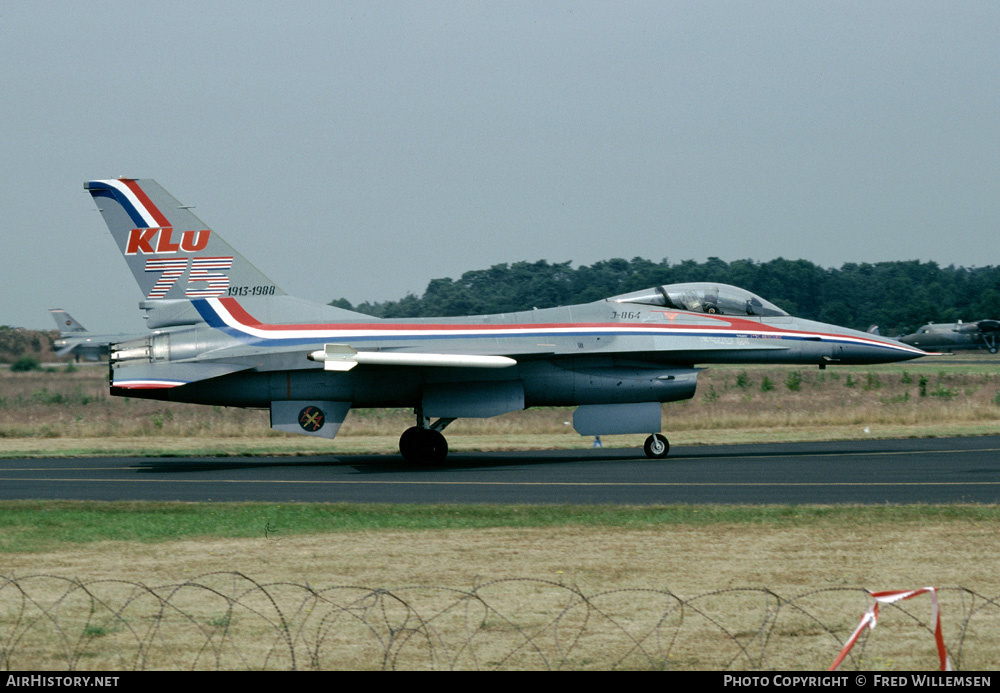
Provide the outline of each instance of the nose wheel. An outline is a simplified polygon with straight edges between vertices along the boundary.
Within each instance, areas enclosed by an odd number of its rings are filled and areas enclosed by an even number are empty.
[[[669,442],[667,438],[660,434],[652,434],[646,440],[644,444],[644,451],[647,457],[653,459],[659,459],[666,458],[669,452]]]

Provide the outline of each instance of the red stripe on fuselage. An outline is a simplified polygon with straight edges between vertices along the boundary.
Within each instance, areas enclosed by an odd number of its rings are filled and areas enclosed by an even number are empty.
[[[893,346],[856,335],[841,335],[798,331],[731,316],[698,316],[719,321],[719,325],[693,324],[619,322],[597,323],[539,323],[497,324],[488,325],[468,323],[459,324],[399,323],[386,323],[268,324],[262,323],[247,312],[235,297],[218,298],[221,305],[240,326],[267,332],[277,332],[304,330],[309,331],[412,331],[416,333],[427,331],[449,331],[472,330],[488,333],[509,330],[538,330],[572,328],[586,329],[601,328],[637,328],[667,332],[692,330],[786,334],[792,336],[800,336],[839,339],[845,338],[880,346]]]
[[[458,331],[462,330],[497,331],[516,329],[598,328],[619,328],[625,326],[660,328],[697,328],[716,329],[735,328],[732,320],[725,320],[725,325],[716,326],[694,325],[669,325],[642,323],[611,322],[607,323],[533,323],[499,324],[448,323],[444,324],[422,323],[342,323],[268,324],[262,323],[247,312],[234,297],[227,297],[218,299],[228,313],[243,327],[267,331],[320,330],[420,331]],[[761,325],[753,322],[753,330],[760,331]],[[773,329],[765,325],[764,329]]]

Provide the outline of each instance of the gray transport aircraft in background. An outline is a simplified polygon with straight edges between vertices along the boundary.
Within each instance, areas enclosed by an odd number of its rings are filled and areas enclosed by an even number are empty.
[[[333,439],[351,408],[412,407],[416,424],[402,433],[398,449],[409,463],[440,463],[448,455],[443,429],[459,417],[485,418],[537,406],[572,406],[574,430],[585,436],[648,433],[644,449],[650,458],[666,457],[670,445],[661,432],[661,403],[693,398],[700,364],[793,364],[817,366],[898,362],[926,355],[920,349],[872,334],[792,317],[775,305],[743,289],[717,283],[691,283],[654,287],[585,304],[518,312],[462,317],[382,319],[289,296],[153,180],[113,179],[86,183],[140,288],[150,336],[113,345],[110,365],[112,394],[192,403],[269,409],[273,429]]]
[[[899,337],[902,342],[925,350],[949,352],[959,350],[987,349],[991,354],[997,353],[1000,342],[1000,320],[985,319],[971,322],[943,323],[939,324],[931,323],[923,326],[914,333]]]
[[[109,354],[110,344],[136,336],[122,333],[108,334],[92,333],[85,328],[66,311],[62,309],[49,309],[59,331],[59,337],[53,342],[58,356],[73,355],[78,362],[82,358],[92,361],[97,361]]]

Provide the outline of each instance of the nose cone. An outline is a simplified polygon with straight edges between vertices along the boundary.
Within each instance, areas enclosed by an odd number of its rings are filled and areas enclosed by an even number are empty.
[[[926,352],[904,341],[840,328],[841,334],[835,350],[840,352],[839,360],[843,363],[860,365],[897,362],[909,360],[926,356]]]
[[[889,363],[909,360],[926,356],[927,352],[899,340],[830,324],[800,320],[795,323],[807,338],[815,341],[810,353],[819,357],[821,363],[861,365]]]

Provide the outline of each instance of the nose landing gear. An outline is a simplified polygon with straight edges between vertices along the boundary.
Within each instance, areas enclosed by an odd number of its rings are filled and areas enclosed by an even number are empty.
[[[646,440],[644,444],[644,451],[647,457],[654,459],[661,459],[666,458],[669,452],[669,442],[667,438],[661,434],[652,434]]]

